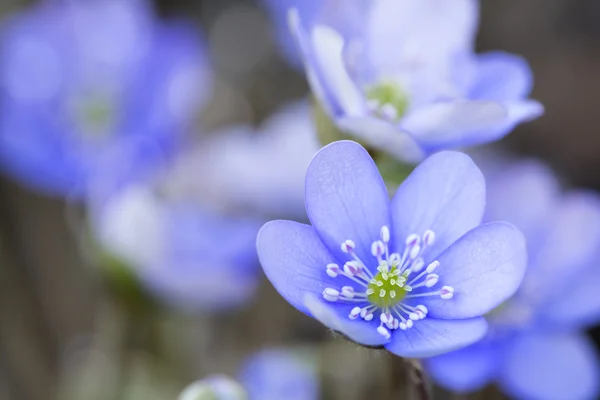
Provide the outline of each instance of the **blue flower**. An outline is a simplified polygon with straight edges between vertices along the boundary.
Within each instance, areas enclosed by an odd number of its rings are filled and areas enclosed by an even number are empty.
[[[542,115],[543,108],[538,102],[527,99],[532,87],[532,74],[525,60],[520,57],[500,52],[477,55],[472,52],[478,17],[477,0],[377,0],[369,2],[355,1],[336,8],[334,3],[326,1],[317,20],[302,21],[303,10],[292,10],[289,16],[290,26],[304,59],[306,74],[313,91],[320,104],[339,128],[371,146],[391,153],[405,161],[414,162],[435,151],[474,145],[499,139],[520,123]],[[340,24],[338,10],[343,10],[344,23]]]
[[[153,15],[146,2],[139,0],[46,1],[22,13],[14,15],[4,21],[0,33],[0,108],[3,117],[0,126],[0,169],[29,187],[54,195],[82,195],[86,189],[90,173],[95,168],[105,150],[125,140],[130,144],[137,142],[139,160],[156,146],[167,152],[174,148],[208,94],[209,80],[204,45],[192,27],[183,22],[159,22]]]
[[[579,332],[581,328],[600,321],[600,299],[597,293],[600,282],[600,270],[597,266],[598,246],[600,242],[600,199],[597,195],[580,191],[573,191],[561,194],[555,178],[545,166],[535,161],[524,161],[511,165],[501,165],[488,174],[488,202],[486,220],[504,219],[514,223],[523,231],[527,239],[530,263],[523,284],[514,297],[486,317],[491,325],[488,336],[479,343],[461,350],[427,360],[428,371],[440,384],[452,390],[464,392],[476,390],[492,382],[498,383],[509,396],[519,399],[547,400],[575,400],[596,398],[598,391],[598,378],[600,370],[594,345],[584,334]]]
[[[319,385],[316,367],[290,350],[280,349],[266,349],[252,355],[244,364],[240,373],[239,380],[248,392],[249,400],[319,400]]]
[[[305,199],[307,212],[312,226],[289,221],[272,221],[262,227],[257,238],[258,255],[266,275],[281,295],[296,308],[359,343],[371,346],[383,346],[395,354],[408,357],[426,357],[464,347],[482,338],[487,330],[487,323],[480,317],[508,298],[518,287],[525,271],[526,255],[524,239],[517,229],[502,221],[479,226],[485,205],[485,184],[481,173],[468,156],[453,152],[442,152],[427,159],[406,179],[390,202],[385,185],[370,155],[356,142],[343,141],[330,144],[316,154],[307,170]]]
[[[163,160],[162,165],[154,165],[154,171],[146,170],[146,176],[139,176],[132,180],[128,168],[137,170],[137,164],[129,165],[127,153],[122,153],[110,159],[112,167],[103,170],[104,174],[95,176],[88,202],[92,231],[103,249],[131,269],[145,288],[163,303],[184,311],[216,311],[248,306],[260,279],[260,272],[255,245],[256,234],[264,220],[252,215],[233,215],[225,211],[212,208],[203,201],[204,193],[192,193],[189,188],[180,186],[178,175],[196,175],[202,172],[178,165],[179,160]]]

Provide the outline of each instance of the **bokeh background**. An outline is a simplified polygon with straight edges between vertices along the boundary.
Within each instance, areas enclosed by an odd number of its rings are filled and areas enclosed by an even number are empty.
[[[300,314],[277,295],[269,283],[262,280],[257,298],[245,309],[232,313],[205,314],[152,311],[150,319],[135,320],[121,309],[119,302],[87,255],[81,238],[82,209],[75,203],[34,193],[4,175],[0,181],[0,399],[25,400],[65,398],[82,399],[172,399],[187,383],[216,371],[235,375],[241,360],[263,347],[295,344],[298,350],[318,360],[323,372],[322,389],[330,398],[365,399],[367,394],[385,396],[379,383],[391,379],[389,370],[383,367],[390,355],[359,349],[343,341],[330,341],[316,353],[310,343],[322,343],[330,335],[316,322]],[[478,50],[499,49],[523,55],[531,64],[536,79],[532,96],[546,106],[546,114],[538,120],[518,127],[501,145],[519,153],[537,156],[551,164],[566,183],[600,190],[600,112],[600,2],[593,0],[483,0]],[[216,81],[210,102],[200,119],[208,131],[231,123],[259,124],[286,101],[303,98],[309,92],[302,74],[287,65],[277,52],[275,32],[265,11],[253,0],[154,0],[155,6],[162,17],[184,17],[192,20],[206,34]],[[32,1],[0,0],[0,18],[30,6]],[[378,379],[369,378],[363,373],[370,368]],[[269,321],[277,321],[276,330]],[[598,329],[591,334],[600,337]]]

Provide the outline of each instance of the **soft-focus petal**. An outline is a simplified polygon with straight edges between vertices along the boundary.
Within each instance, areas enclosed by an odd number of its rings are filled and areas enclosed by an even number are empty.
[[[326,283],[332,279],[326,275],[326,265],[336,261],[321,241],[314,229],[310,226],[290,221],[273,221],[266,224],[260,229],[257,239],[257,249],[260,262],[267,277],[279,293],[289,302],[299,310],[310,315],[304,303],[305,294],[312,293],[320,298],[324,289],[330,286]]]
[[[426,360],[425,364],[427,371],[434,380],[440,385],[452,391],[459,392],[468,392],[478,390],[482,388],[495,378],[500,355],[486,339],[483,340],[468,347]]]
[[[296,353],[290,350],[278,349],[266,349],[255,354],[245,362],[241,371],[239,380],[247,390],[250,400],[279,400],[283,399],[296,400],[317,400],[319,396],[319,384],[316,372],[316,365],[312,365],[300,352]]]
[[[421,107],[410,112],[401,122],[401,127],[412,134],[415,140],[429,152],[451,147],[455,148],[468,145],[478,144],[489,140],[488,136],[483,136],[482,133],[495,130],[499,127],[506,125],[509,115],[508,109],[500,103],[492,101],[477,101],[457,100],[449,102],[441,102]]]
[[[489,165],[488,160],[484,159],[478,163],[486,177],[487,189],[487,201],[484,221],[506,221],[512,223],[523,232],[528,241],[528,248],[532,249],[532,243],[546,228],[548,216],[552,213],[558,202],[559,190],[559,184],[551,169],[539,162],[532,160],[524,161],[514,164]]]
[[[547,216],[550,220],[544,240],[543,245],[529,261],[529,267],[526,278],[520,291],[521,294],[537,302],[542,301],[551,301],[553,297],[558,298],[569,294],[571,290],[576,290],[576,285],[585,278],[586,269],[594,267],[600,241],[600,198],[596,193],[580,191],[566,194],[552,215]]]
[[[484,318],[476,318],[460,320],[442,320],[428,317],[422,320],[415,322],[414,326],[406,331],[398,330],[393,333],[391,342],[385,346],[390,351],[402,357],[421,358],[434,356],[462,348],[478,341],[486,334],[488,326]]]
[[[356,253],[365,262],[372,259],[371,250],[372,242],[379,239],[382,226],[390,227],[389,198],[385,185],[375,164],[366,150],[357,143],[349,141],[339,141],[326,146],[315,155],[307,171],[305,187],[306,191],[305,199],[308,216],[317,233],[332,253],[340,260],[347,260],[347,255],[343,254],[340,247],[345,240],[352,240],[356,245]]]
[[[420,147],[408,133],[403,131],[397,126],[385,120],[375,116],[366,115],[361,117],[343,117],[336,120],[336,124],[342,131],[351,133],[358,140],[375,148],[382,149],[394,155],[404,162],[414,163],[420,161],[424,156],[424,152]]]
[[[526,97],[530,94],[533,83],[533,77],[531,69],[525,59],[519,56],[502,52],[490,52],[478,56],[476,62],[476,76],[470,89],[469,97],[481,100],[493,100],[501,102],[507,101],[518,100]]]
[[[438,257],[441,266],[437,269],[441,284],[454,287],[454,296],[449,301],[436,296],[424,297],[422,302],[429,310],[429,316],[440,318],[469,318],[482,315],[492,310],[515,293],[522,281],[527,265],[526,241],[521,232],[512,225],[504,222],[492,222],[476,228],[466,234]]]
[[[457,152],[441,152],[430,157],[418,166],[399,188],[392,201],[393,231],[396,248],[403,249],[405,238],[414,233],[421,235],[429,228],[436,233],[436,241],[432,247],[427,250],[426,256],[433,259],[465,233],[479,224],[483,215],[485,203],[485,184],[483,176],[478,168],[468,156]]]
[[[596,398],[598,391],[598,379],[600,375],[595,347],[585,336],[578,334],[562,334],[532,333],[516,338],[512,341],[505,354],[505,362],[502,366],[500,377],[500,384],[508,394],[517,398],[537,400],[582,400]]]
[[[360,115],[365,109],[365,101],[363,95],[351,78],[345,66],[343,55],[344,45],[344,40],[341,35],[334,30],[326,26],[318,25],[311,31],[312,43],[316,61],[321,75],[329,87],[331,96],[336,99],[344,115],[353,116]]]
[[[368,323],[360,320],[350,320],[347,316],[353,305],[348,307],[344,308],[345,312],[340,312],[341,307],[337,305],[332,306],[325,303],[322,299],[307,292],[304,304],[312,316],[331,329],[344,335],[351,340],[364,345],[371,346],[379,346],[384,344],[389,341],[377,332],[379,321],[374,320]]]
[[[373,3],[366,23],[367,37],[368,59],[378,68],[381,73],[393,73],[401,62],[409,62],[414,58],[426,63],[448,63],[452,55],[465,51],[469,51],[472,47],[478,19],[478,2],[473,0],[458,0],[454,1],[436,0],[381,0]]]

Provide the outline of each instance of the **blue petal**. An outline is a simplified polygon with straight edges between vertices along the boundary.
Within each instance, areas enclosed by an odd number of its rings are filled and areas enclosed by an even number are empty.
[[[331,286],[332,279],[326,273],[327,264],[337,262],[321,241],[314,229],[310,226],[290,221],[280,221],[267,222],[260,230],[257,239],[257,249],[260,262],[267,277],[279,293],[290,303],[299,310],[310,315],[304,303],[306,293],[311,293],[321,298],[324,289]]]
[[[366,143],[375,148],[384,150],[387,152],[408,163],[416,163],[423,159],[425,154],[420,147],[408,133],[403,131],[397,126],[389,122],[378,117],[366,115],[362,117],[347,117],[339,118],[335,121],[337,126],[343,131],[351,133],[362,143]]]
[[[508,101],[519,100],[525,98],[530,94],[533,83],[533,77],[531,69],[525,59],[519,56],[498,51],[483,54],[478,56],[476,62],[476,76],[470,90],[470,98],[482,100],[493,100],[503,102]]]
[[[391,342],[385,346],[390,351],[402,357],[421,358],[434,356],[459,349],[474,343],[484,337],[487,332],[488,326],[484,318],[476,318],[460,320],[442,320],[428,317],[415,323],[414,326],[406,331],[398,330],[393,332]]]
[[[532,249],[532,243],[538,240],[540,235],[546,230],[549,216],[557,205],[559,198],[559,184],[551,169],[539,162],[532,160],[523,161],[514,164],[502,163],[495,165],[490,165],[485,159],[479,164],[486,177],[487,189],[487,202],[484,220],[489,221],[506,221],[512,223],[523,232],[528,241],[528,248]]]
[[[339,260],[346,260],[348,256],[342,253],[340,246],[345,241],[349,239],[355,242],[357,255],[366,263],[375,259],[371,254],[371,243],[379,239],[382,225],[390,227],[389,199],[385,185],[375,164],[365,149],[355,142],[347,141],[339,141],[326,146],[317,153],[309,166],[306,177],[306,206],[309,219],[322,240],[330,251]]]
[[[320,295],[319,297],[306,293],[304,304],[312,316],[334,331],[343,334],[350,339],[358,343],[369,346],[381,346],[389,341],[377,332],[377,328],[380,324],[378,319],[374,319],[370,322],[366,322],[361,320],[350,320],[347,316],[354,305],[344,306],[332,305],[324,302]]]
[[[407,114],[401,122],[401,127],[410,133],[419,144],[430,152],[442,149],[453,148],[483,143],[496,138],[492,135],[483,135],[487,132],[495,131],[500,127],[504,127],[509,119],[509,111],[503,104],[493,101],[477,101],[458,100],[449,102],[440,102],[418,108]]]
[[[513,295],[520,285],[526,271],[527,259],[525,239],[520,231],[510,224],[503,222],[491,222],[471,230],[438,257],[440,266],[437,271],[440,278],[440,285],[448,285],[455,289],[453,299],[445,300],[437,296],[425,297],[420,301],[429,309],[429,315],[438,318],[469,318],[482,315],[492,310]]]
[[[600,373],[595,348],[591,341],[581,334],[564,334],[531,333],[515,339],[508,348],[505,355],[505,360],[500,375],[500,383],[504,390],[513,397],[527,399],[552,400],[581,400],[597,398],[598,390],[598,377]]]
[[[479,224],[483,215],[485,203],[485,184],[483,176],[477,167],[469,157],[461,153],[453,152],[441,152],[430,157],[418,166],[399,188],[392,201],[393,231],[396,249],[402,249],[406,238],[412,233],[423,234],[425,230],[430,229],[436,233],[436,241],[426,254],[432,260],[465,233]]]
[[[427,371],[437,383],[445,388],[455,392],[469,392],[478,390],[484,387],[495,378],[500,358],[500,354],[488,340],[485,339],[466,348],[435,357],[426,360],[425,365]]]
[[[462,0],[449,2],[436,0],[385,0],[373,2],[371,12],[367,14],[366,32],[368,59],[373,65],[378,67],[380,74],[388,74],[397,71],[399,64],[410,62],[410,57],[417,57],[421,63],[430,64],[443,64],[448,63],[452,56],[458,53],[472,51],[473,42],[478,23],[478,2],[473,0]]]

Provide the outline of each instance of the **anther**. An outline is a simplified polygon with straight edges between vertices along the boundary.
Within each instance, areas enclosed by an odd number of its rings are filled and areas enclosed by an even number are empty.
[[[389,120],[393,120],[396,119],[398,114],[396,109],[395,108],[392,104],[387,103],[382,106],[380,110],[383,117]]]
[[[327,275],[333,278],[337,277],[338,273],[339,275],[340,270],[339,266],[336,264],[332,263],[327,265],[326,270]]]
[[[431,273],[436,270],[439,266],[440,265],[439,261],[436,260],[432,262],[427,266],[426,272],[427,270],[427,273]]]
[[[408,247],[412,247],[416,245],[420,242],[420,237],[416,234],[411,234],[406,238],[405,245]]]
[[[453,296],[454,292],[454,288],[450,286],[444,286],[440,291],[440,297],[443,299],[451,299]]]
[[[349,253],[353,252],[356,246],[354,242],[351,240],[346,240],[346,241],[342,243],[341,248],[344,253]]]
[[[425,286],[427,287],[431,287],[435,286],[438,282],[439,280],[439,276],[436,274],[428,274],[425,280]]]
[[[410,259],[414,260],[415,259],[419,256],[421,250],[421,246],[417,244],[413,246],[412,246],[409,252],[409,255]]]
[[[340,292],[332,288],[326,288],[323,292],[323,297],[328,301],[332,302],[336,302],[339,298]]]
[[[425,264],[423,259],[422,258],[418,258],[412,263],[411,267],[412,271],[416,272],[420,272],[423,268]]]
[[[381,238],[384,243],[388,243],[390,239],[390,232],[388,227],[387,226],[383,226],[380,232]]]
[[[350,276],[354,276],[359,274],[360,272],[360,267],[354,261],[350,261],[345,263],[343,268],[345,273]]]
[[[377,329],[377,332],[385,338],[388,339],[392,336],[391,335],[388,330],[384,327],[383,326],[379,326]]]
[[[361,312],[361,308],[359,307],[354,307],[351,311],[348,317],[353,320],[357,318],[360,314]]]
[[[386,290],[384,289],[380,289],[379,295],[381,298],[385,297],[386,293]]]
[[[391,290],[390,292],[390,296],[393,300],[396,296],[396,292],[395,290]]]
[[[435,239],[435,233],[431,230],[426,230],[423,236],[423,242],[428,246],[432,245],[434,243]]]
[[[354,298],[355,294],[354,288],[350,286],[344,286],[342,289],[342,295],[347,298],[350,299]]]
[[[372,255],[379,258],[380,257],[385,253],[385,246],[383,242],[379,240],[373,242],[371,247],[371,251]]]

